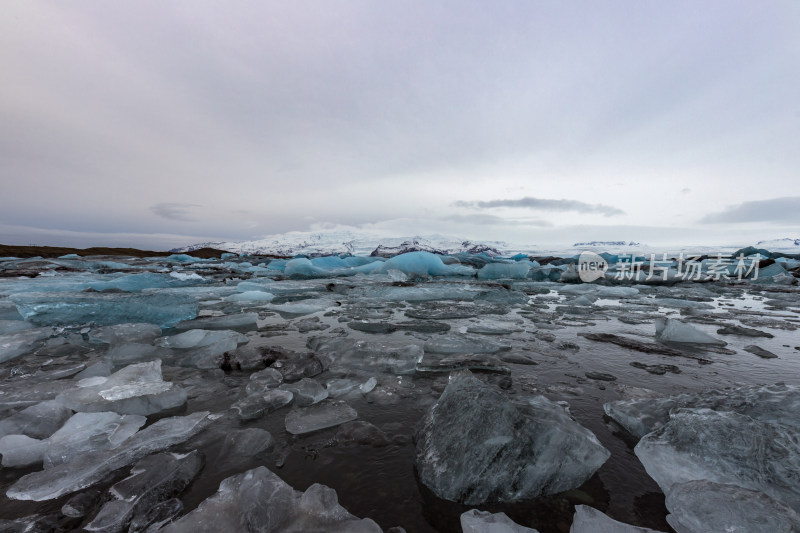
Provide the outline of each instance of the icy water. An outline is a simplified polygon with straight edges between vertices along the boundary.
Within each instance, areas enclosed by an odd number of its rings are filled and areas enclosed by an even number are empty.
[[[460,532],[459,515],[470,508],[504,512],[518,523],[546,533],[569,531],[575,504],[588,504],[623,522],[669,532],[663,494],[632,451],[636,441],[603,413],[605,402],[651,394],[662,396],[742,385],[785,383],[800,386],[800,301],[797,286],[739,285],[685,283],[671,286],[627,285],[628,293],[602,292],[602,286],[512,280],[438,279],[398,282],[384,276],[300,280],[282,279],[279,273],[254,278],[232,266],[199,265],[177,267],[181,271],[198,273],[203,279],[151,288],[141,287],[145,292],[179,294],[199,302],[199,318],[258,313],[256,325],[235,327],[249,341],[229,353],[230,368],[179,366],[176,359],[163,358],[163,378],[187,389],[189,401],[181,408],[148,415],[148,425],[165,416],[206,410],[223,414],[204,431],[170,450],[201,450],[206,462],[198,477],[179,495],[187,512],[216,492],[222,479],[264,464],[298,491],[318,482],[336,490],[341,505],[355,516],[372,518],[384,529],[399,525],[411,532]],[[413,437],[416,425],[446,387],[448,372],[430,372],[431,363],[472,353],[485,358],[482,369],[474,371],[482,380],[502,386],[511,398],[541,394],[554,401],[565,402],[576,421],[593,432],[612,456],[583,486],[563,494],[508,504],[467,506],[439,499],[420,482],[415,471]],[[242,399],[251,374],[269,364],[308,352],[332,356],[330,368],[310,377],[322,385],[340,377],[361,385],[374,376],[378,385],[366,394],[357,389],[338,397],[388,436],[390,444],[380,447],[336,441],[337,426],[295,436],[284,429],[289,406],[252,420],[240,420],[230,406]],[[31,351],[0,364],[0,392],[15,384],[52,381],[46,374],[79,363],[87,367],[107,357],[110,345],[91,341],[95,325],[61,323],[49,338],[31,342]],[[131,260],[127,274],[83,267],[77,261],[71,266],[81,271],[31,279],[4,279],[0,284],[2,319],[14,321],[13,293],[82,293],[93,281],[113,282],[123,276],[173,264]],[[611,334],[643,343],[656,343],[655,324],[659,317],[677,318],[728,344],[723,347],[669,345],[680,354],[647,353],[638,348],[594,339],[586,334]],[[386,364],[368,365],[353,359],[339,361],[335,356],[347,350],[324,344],[337,339],[365,340],[367,357],[379,360],[393,350],[416,344],[425,354],[416,371],[393,373]],[[12,520],[32,515],[49,516],[54,530],[77,527],[59,514],[70,495],[43,502],[18,501],[0,495],[0,519]],[[241,428],[264,428],[276,442],[271,450],[251,456],[232,456],[223,452],[224,437]],[[36,466],[0,469],[0,493],[4,494],[22,475],[42,469]],[[100,506],[110,485],[126,476],[130,469],[123,467],[92,487]],[[230,296],[260,290],[276,295],[272,302],[237,301]],[[726,326],[740,326],[771,335],[756,337],[716,332]],[[778,356],[767,360],[743,349],[753,344]],[[643,365],[674,365],[660,374],[643,369]],[[0,416],[10,416],[21,407],[2,405]],[[180,330],[164,327],[161,334],[169,336],[191,328],[184,324]],[[69,339],[70,348],[57,349],[53,338]],[[111,299],[122,292],[105,292]]]

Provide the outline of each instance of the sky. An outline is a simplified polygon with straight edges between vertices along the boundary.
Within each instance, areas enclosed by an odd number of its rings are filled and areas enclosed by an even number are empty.
[[[291,231],[360,230],[395,236],[438,234],[481,240],[558,244],[590,240],[634,240],[647,243],[724,244],[800,236],[800,5],[797,1],[617,1],[592,2],[433,0],[384,2],[354,0],[205,2],[201,0],[128,2],[8,0],[0,15],[0,243],[76,246],[132,246],[161,249],[214,240],[248,240]]]

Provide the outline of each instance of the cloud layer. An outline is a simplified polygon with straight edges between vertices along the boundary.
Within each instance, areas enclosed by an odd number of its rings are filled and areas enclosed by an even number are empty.
[[[453,204],[458,207],[466,207],[484,209],[504,207],[515,208],[524,208],[533,210],[565,212],[574,212],[588,214],[598,213],[607,216],[621,215],[625,212],[615,207],[599,204],[589,204],[581,201],[562,199],[546,199],[530,197],[526,197],[518,199],[503,199],[484,201],[457,201]]]

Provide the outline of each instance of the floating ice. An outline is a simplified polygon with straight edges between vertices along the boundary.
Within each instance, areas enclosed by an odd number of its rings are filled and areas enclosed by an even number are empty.
[[[221,481],[218,492],[202,502],[197,508],[177,521],[160,530],[164,533],[216,533],[224,531],[234,531],[244,533],[296,533],[316,531],[331,533],[382,533],[382,529],[370,519],[358,519],[339,505],[335,490],[318,484],[311,485],[304,493],[298,492],[265,467],[261,466]]]
[[[85,412],[112,411],[122,414],[131,414],[148,415],[179,407],[185,403],[187,398],[186,392],[180,387],[170,382],[163,381],[161,373],[161,360],[130,365],[118,371],[107,378],[102,377],[90,378],[78,382],[76,387],[60,394],[56,399],[74,411]]]
[[[208,425],[208,412],[198,412],[182,417],[175,417],[162,419],[140,431],[115,449],[82,455],[70,462],[45,470],[28,474],[19,479],[7,492],[7,496],[12,499],[42,501],[56,498],[83,489],[104,479],[108,474],[135,462],[146,455],[164,450],[174,445],[185,441],[198,433]]]
[[[312,299],[310,300],[304,300],[275,305],[270,305],[268,308],[277,312],[285,317],[293,317],[307,315],[328,309],[336,304],[333,301],[325,299]]]
[[[39,343],[53,335],[53,329],[48,327],[29,329],[3,335],[0,335],[0,363],[11,360],[34,351],[38,347]]]
[[[44,439],[51,436],[55,432],[72,416],[72,411],[59,402],[52,400],[48,400],[28,407],[0,421],[0,437],[15,434],[23,434],[38,439]]]
[[[512,521],[506,514],[501,512],[492,514],[493,513],[472,509],[461,514],[460,521],[463,533],[538,533],[538,530],[522,526]]]
[[[530,262],[524,261],[513,263],[489,263],[482,267],[477,273],[477,278],[483,280],[510,279],[525,279],[527,276],[532,266]]]
[[[704,481],[691,481],[673,485],[666,497],[666,505],[670,512],[666,519],[677,533],[696,533],[767,532],[794,533],[800,530],[800,516],[792,509],[760,492],[746,489],[732,485],[725,485]]]
[[[51,468],[60,464],[69,462],[77,456],[115,448],[138,431],[146,421],[145,416],[133,415],[121,415],[110,412],[99,412],[95,413],[77,413],[73,416],[47,440],[47,448],[44,454],[43,463],[45,468]]]
[[[236,330],[240,331],[257,329],[258,313],[241,313],[237,314],[209,317],[205,317],[181,322],[175,325],[176,330],[191,330],[195,329],[206,330]]]
[[[41,462],[44,453],[47,447],[47,441],[38,440],[24,435],[11,434],[0,438],[0,455],[2,455],[2,466],[7,467],[23,467],[35,464]]]
[[[722,390],[710,390],[695,394],[682,394],[666,398],[647,398],[616,401],[604,404],[606,414],[620,424],[630,433],[639,438],[650,432],[663,426],[668,422],[671,411],[682,408],[704,408],[719,411],[733,411],[766,422],[773,422],[793,426],[800,431],[800,420],[797,415],[800,410],[800,387],[782,384],[769,386],[747,386]]]
[[[20,293],[9,296],[22,316],[33,323],[40,325],[63,325],[93,323],[101,325],[109,325],[125,322],[146,322],[156,324],[162,327],[170,327],[183,320],[196,317],[198,305],[194,298],[176,292],[160,291],[151,293],[83,293],[75,294],[53,293]]]
[[[478,354],[490,354],[509,349],[509,346],[501,344],[477,337],[473,337],[457,335],[441,335],[433,338],[425,343],[424,350],[427,353],[450,354],[469,354],[473,353]]]
[[[540,396],[513,403],[498,389],[481,381],[467,371],[451,375],[449,383],[436,404],[425,416],[416,433],[416,463],[421,481],[439,497],[472,505],[493,501],[513,501],[561,492],[581,485],[611,456],[592,433],[570,418],[564,408]]]
[[[681,343],[704,344],[723,346],[727,344],[726,342],[715,338],[689,324],[670,318],[658,318],[656,321],[656,336],[661,342]]]
[[[572,525],[570,529],[570,533],[660,533],[652,529],[625,524],[609,517],[603,513],[587,505],[576,505]]]
[[[283,390],[289,391],[294,394],[294,401],[296,406],[308,406],[319,402],[327,398],[329,394],[328,390],[315,380],[307,378],[304,378],[296,382],[289,384],[282,384],[279,388]]]
[[[161,335],[161,329],[157,325],[146,323],[125,323],[97,328],[90,330],[88,334],[91,342],[106,343],[113,345],[127,343],[137,343],[148,344]]]
[[[398,270],[408,275],[421,277],[436,276],[475,276],[475,270],[471,267],[460,265],[445,265],[442,261],[441,257],[433,253],[422,251],[417,251],[398,255],[381,264],[373,273],[385,273],[391,270]]]
[[[265,302],[269,302],[274,299],[275,295],[269,292],[255,290],[253,291],[247,291],[234,294],[226,297],[225,301],[250,303]]]
[[[293,393],[286,390],[273,389],[260,393],[252,394],[235,403],[231,406],[241,420],[250,420],[258,418],[264,415],[275,411],[291,403],[293,398]]]
[[[84,529],[91,531],[126,531],[134,516],[146,514],[151,508],[179,493],[193,480],[203,466],[202,454],[195,450],[187,454],[161,453],[150,455],[139,461],[131,470],[131,475],[112,486],[110,492],[114,498],[103,506],[95,517]]]
[[[719,412],[706,409],[683,409],[672,413],[669,422],[641,439],[634,450],[647,471],[667,495],[675,484],[698,480],[707,480],[715,483],[732,485],[764,493],[798,511],[800,507],[800,485],[796,482],[800,468],[800,432],[789,426],[755,420],[748,416],[730,412]]]
[[[357,412],[346,403],[342,401],[332,401],[294,410],[290,412],[286,415],[285,422],[286,430],[290,433],[295,435],[309,433],[318,430],[336,426],[348,421],[355,420],[358,416]]]

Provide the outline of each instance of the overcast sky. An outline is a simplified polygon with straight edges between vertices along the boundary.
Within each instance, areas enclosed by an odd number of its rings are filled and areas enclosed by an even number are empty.
[[[92,1],[53,2],[8,0],[0,13],[0,243],[67,245],[130,245],[160,249],[207,240],[244,240],[281,232],[348,226],[398,236],[435,233],[476,239],[546,243],[601,239],[708,244],[800,236],[800,1],[702,1],[385,1],[329,0],[312,2]]]

